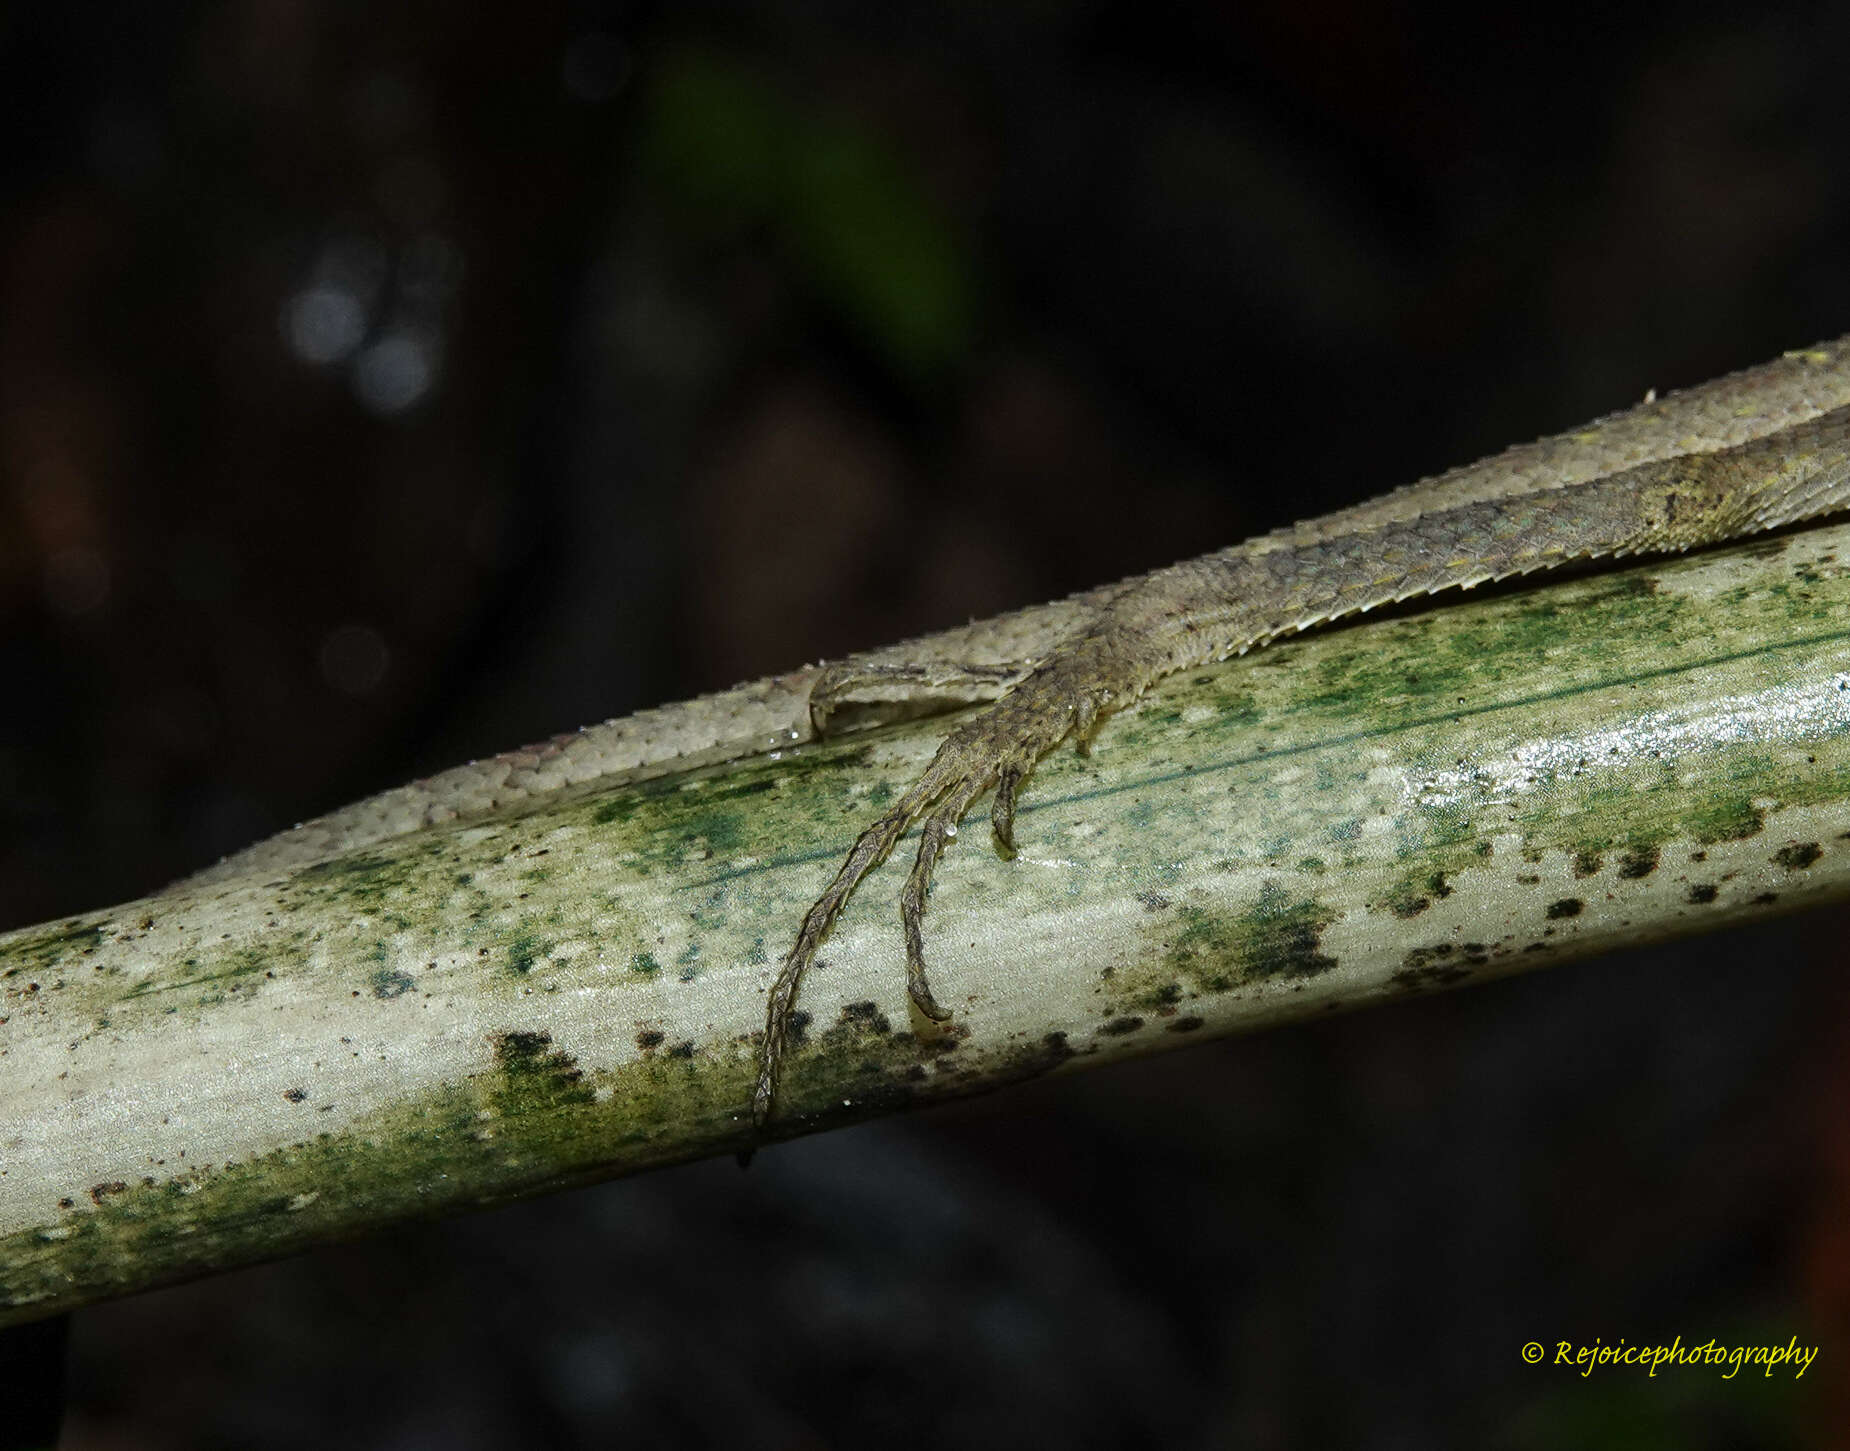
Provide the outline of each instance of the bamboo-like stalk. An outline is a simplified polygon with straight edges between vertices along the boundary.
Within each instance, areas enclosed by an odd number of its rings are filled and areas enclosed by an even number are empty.
[[[774,1134],[802,1133],[1031,1077],[1850,896],[1850,575],[1847,525],[1311,635],[1168,683],[1104,728],[1091,758],[1058,752],[1023,795],[1016,861],[998,859],[979,815],[941,868],[926,926],[936,988],[957,1018],[940,1034],[907,1014],[893,869],[876,875],[848,908],[803,992],[807,1037],[788,1065]],[[927,721],[542,804],[519,815],[425,830],[280,878],[216,882],[0,937],[0,1324],[299,1249],[407,1217],[497,1201],[752,1144],[748,1103],[766,987],[803,913],[859,827],[923,767],[945,726]]]

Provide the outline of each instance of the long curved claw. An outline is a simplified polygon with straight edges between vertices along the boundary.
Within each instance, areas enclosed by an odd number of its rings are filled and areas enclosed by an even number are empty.
[[[957,824],[973,800],[990,784],[989,772],[968,777],[951,790],[926,821],[922,831],[919,850],[902,895],[902,916],[907,953],[908,991],[913,1003],[928,1017],[939,1022],[949,1020],[952,1012],[937,1003],[928,985],[923,949],[922,919],[932,873],[949,839],[956,835]]]
[[[992,806],[992,831],[998,847],[1006,857],[1012,857],[1017,853],[1013,830],[1016,799],[1028,769],[1012,761],[998,772],[995,797]]]

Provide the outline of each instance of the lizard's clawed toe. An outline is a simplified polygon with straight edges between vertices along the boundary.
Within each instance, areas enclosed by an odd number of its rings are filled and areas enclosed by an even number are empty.
[[[925,1016],[935,1022],[947,1022],[953,1017],[952,1011],[939,1004],[933,995],[921,972],[917,977],[909,981],[908,988],[911,1001]]]
[[[1010,764],[1002,769],[998,776],[992,812],[992,831],[998,847],[1004,856],[1012,858],[1016,853],[1013,827],[1016,799],[1026,771],[1018,765]]]
[[[937,1003],[928,985],[923,950],[922,919],[932,874],[948,840],[956,835],[957,824],[975,797],[990,784],[988,771],[977,771],[967,774],[953,786],[925,820],[922,830],[919,850],[902,895],[902,917],[907,954],[908,990],[912,1001],[932,1020],[946,1021],[952,1013]]]

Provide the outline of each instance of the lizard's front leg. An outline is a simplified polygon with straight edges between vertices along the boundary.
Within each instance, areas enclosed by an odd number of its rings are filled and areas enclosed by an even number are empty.
[[[1133,699],[1155,675],[1119,631],[1099,630],[1063,646],[986,711],[960,726],[945,740],[922,776],[897,802],[858,837],[832,882],[806,914],[795,942],[771,988],[753,1107],[754,1122],[761,1128],[770,1115],[800,981],[845,902],[863,878],[882,862],[915,819],[925,818],[919,850],[901,897],[910,998],[925,1015],[940,1022],[951,1016],[930,993],[923,953],[922,918],[933,869],[962,817],[986,790],[997,790],[991,819],[998,846],[1012,854],[1014,805],[1019,790],[1038,759],[1070,734],[1086,742],[1101,716]]]

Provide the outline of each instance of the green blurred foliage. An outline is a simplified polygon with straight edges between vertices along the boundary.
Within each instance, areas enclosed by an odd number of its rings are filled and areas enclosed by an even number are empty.
[[[699,242],[724,243],[756,232],[770,241],[794,279],[857,333],[902,375],[921,381],[955,364],[970,347],[976,313],[973,246],[936,201],[903,152],[861,119],[736,55],[696,44],[666,49],[655,61],[641,116],[640,145],[645,174],[679,224]]]

